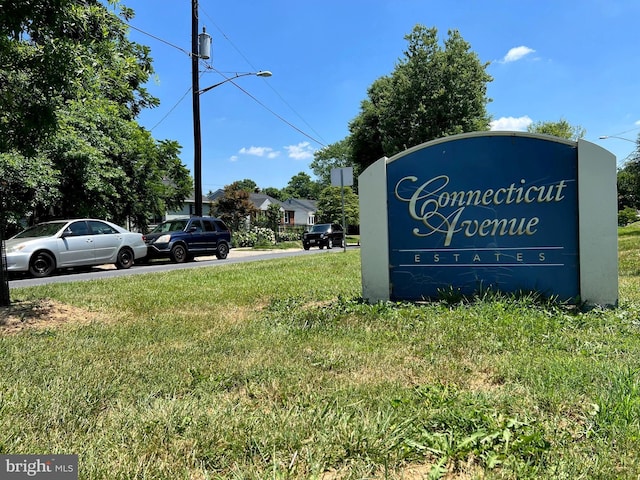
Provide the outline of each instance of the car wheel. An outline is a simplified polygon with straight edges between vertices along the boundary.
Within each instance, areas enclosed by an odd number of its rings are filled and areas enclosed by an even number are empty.
[[[304,250],[309,250],[310,248],[310,246],[306,244],[303,245]]]
[[[117,269],[128,269],[133,265],[134,261],[134,254],[132,250],[128,248],[122,248],[118,253],[115,265]]]
[[[46,252],[38,252],[32,256],[29,266],[29,271],[32,276],[39,278],[45,277],[51,274],[56,269],[55,261],[54,257],[50,254]]]
[[[170,252],[170,258],[172,262],[177,263],[183,263],[187,260],[188,254],[186,248],[182,244],[174,245]]]
[[[219,243],[217,249],[216,253],[216,257],[219,259],[226,259],[229,252],[229,248],[227,244],[225,243]]]
[[[324,249],[324,245],[320,244],[319,247],[319,249]]]

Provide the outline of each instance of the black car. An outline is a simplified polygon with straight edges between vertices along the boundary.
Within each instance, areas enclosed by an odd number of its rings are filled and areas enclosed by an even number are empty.
[[[334,246],[339,247],[343,247],[344,233],[342,227],[337,224],[315,224],[309,231],[304,233],[302,237],[303,248],[306,250],[313,246],[317,246],[322,250],[325,246],[329,249]]]
[[[180,263],[190,260],[197,256],[214,255],[219,259],[225,259],[229,253],[231,242],[231,232],[222,220],[212,217],[192,217],[188,218],[179,218],[168,220],[158,225],[149,233],[143,236],[148,252],[147,258],[169,258],[176,263]]]

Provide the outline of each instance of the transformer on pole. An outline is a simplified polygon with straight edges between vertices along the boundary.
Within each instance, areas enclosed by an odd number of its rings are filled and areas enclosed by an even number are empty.
[[[205,27],[203,27],[203,31],[198,36],[198,40],[199,46],[198,51],[198,55],[200,59],[209,59],[211,56],[211,50],[212,38],[206,31]]]

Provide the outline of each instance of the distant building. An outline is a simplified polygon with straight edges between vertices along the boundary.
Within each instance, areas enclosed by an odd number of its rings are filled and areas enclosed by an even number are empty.
[[[303,199],[290,199],[279,203],[282,203],[284,210],[284,225],[294,227],[308,227],[316,223],[317,202],[315,200]]]
[[[182,217],[195,215],[195,194],[192,192],[190,196],[184,200],[181,209],[168,211],[165,213],[164,218],[158,219],[154,219],[154,223],[160,223],[163,221]],[[203,207],[202,209],[203,215],[208,215],[211,206],[216,197],[214,198],[210,198],[203,196]],[[222,189],[214,193],[218,192],[222,193]]]

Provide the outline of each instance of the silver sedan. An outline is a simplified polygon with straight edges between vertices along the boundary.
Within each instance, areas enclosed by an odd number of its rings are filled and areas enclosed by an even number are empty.
[[[45,277],[51,274],[57,269],[64,268],[93,266],[114,263],[119,270],[131,267],[135,261],[147,256],[147,247],[141,234],[132,232],[110,222],[94,219],[76,219],[74,220],[60,220],[42,223],[30,227],[5,241],[6,260],[8,272],[28,272],[35,277]]]

